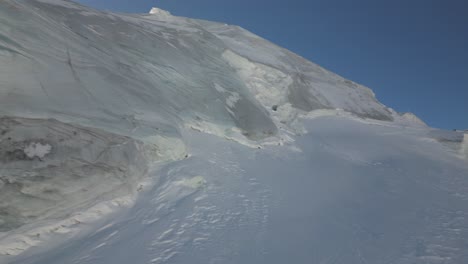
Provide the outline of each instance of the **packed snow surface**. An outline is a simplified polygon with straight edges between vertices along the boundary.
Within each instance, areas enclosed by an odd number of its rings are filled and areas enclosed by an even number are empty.
[[[178,17],[154,7],[149,14],[117,14],[98,11],[64,0],[2,0],[0,4],[0,263],[22,264],[217,263],[344,263],[455,264],[468,263],[468,138],[463,132],[432,129],[412,113],[399,114],[378,102],[371,90],[328,71],[239,27],[213,22]]]
[[[195,131],[188,132],[185,136],[192,150],[190,158],[163,166],[153,172],[152,177],[163,179],[144,190],[132,208],[126,209],[95,225],[95,231],[71,238],[65,243],[44,253],[26,254],[12,262],[16,264],[107,263],[357,263],[465,263],[468,234],[468,192],[467,176],[468,164],[436,141],[426,141],[427,130],[414,128],[405,129],[385,125],[368,124],[342,117],[319,117],[305,123],[310,133],[296,139],[300,150],[286,146],[273,146],[260,149],[253,148]]]

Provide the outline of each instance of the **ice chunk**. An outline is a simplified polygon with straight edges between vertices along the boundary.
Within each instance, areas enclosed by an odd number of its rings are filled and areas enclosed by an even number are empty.
[[[51,145],[47,144],[43,144],[39,142],[31,142],[24,150],[24,152],[28,158],[32,158],[30,159],[37,157],[41,159],[45,157],[46,155],[50,153],[52,149]]]
[[[155,7],[154,7],[150,10],[149,14],[154,15],[170,16],[171,15],[169,11],[163,10],[159,8]]]

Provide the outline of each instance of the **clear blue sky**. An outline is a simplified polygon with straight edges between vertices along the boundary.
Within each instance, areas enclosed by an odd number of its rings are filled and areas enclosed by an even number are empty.
[[[468,129],[468,1],[464,0],[293,0],[286,1],[272,0],[94,0],[78,0],[83,4],[101,9],[123,12],[147,13],[153,5],[167,10],[176,15],[217,21],[239,25],[322,66],[347,78],[372,88],[380,101],[400,112],[414,112],[431,126],[448,129],[457,128]]]

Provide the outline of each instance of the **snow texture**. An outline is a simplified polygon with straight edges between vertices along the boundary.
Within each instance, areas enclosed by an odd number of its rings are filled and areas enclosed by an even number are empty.
[[[468,138],[465,132],[432,129],[411,113],[399,114],[378,102],[370,89],[341,77],[237,26],[174,16],[163,10],[154,7],[149,14],[117,14],[99,11],[65,0],[2,0],[0,6],[0,264],[25,264],[214,263],[344,263],[455,264],[468,263]]]

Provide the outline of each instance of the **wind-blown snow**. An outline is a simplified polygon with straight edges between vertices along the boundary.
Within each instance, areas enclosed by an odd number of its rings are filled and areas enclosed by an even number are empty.
[[[16,263],[55,264],[71,262],[100,264],[109,263],[283,263],[364,263],[465,263],[465,244],[468,228],[467,163],[448,151],[436,141],[430,142],[423,140],[428,130],[411,127],[403,130],[399,127],[358,122],[346,117],[330,117],[313,118],[306,125],[310,133],[297,139],[300,152],[288,146],[273,146],[258,150],[195,131],[185,135],[192,151],[190,158],[160,168],[153,173],[164,180],[146,190],[139,198],[133,208],[96,226],[97,231],[91,235],[69,240],[67,245],[30,259],[20,257]]]
[[[0,263],[24,264],[196,263],[462,263],[468,262],[465,250],[468,239],[468,159],[466,134],[432,129],[411,113],[399,114],[378,102],[371,90],[328,71],[239,27],[173,16],[168,12],[154,7],[149,14],[117,14],[98,11],[64,0],[0,0],[0,188]]]

